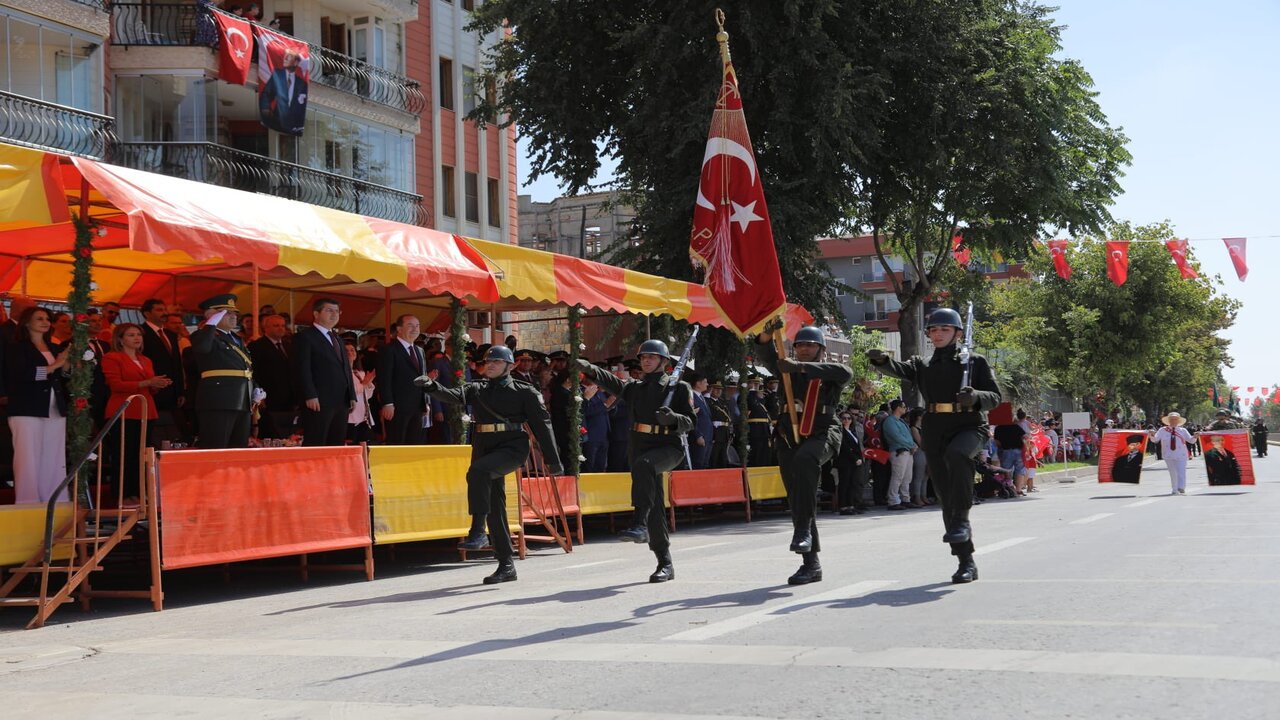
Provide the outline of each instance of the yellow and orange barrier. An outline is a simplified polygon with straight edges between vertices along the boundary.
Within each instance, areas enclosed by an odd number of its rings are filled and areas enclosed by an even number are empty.
[[[742,468],[714,469],[675,471],[668,474],[670,517],[671,528],[675,528],[675,508],[680,507],[735,503],[743,503],[746,509],[746,520],[750,522],[750,505],[746,483]]]
[[[747,467],[747,481],[750,493],[750,500],[755,501],[786,497],[786,491],[782,481],[779,468],[775,466]]]
[[[23,565],[35,558],[43,550],[47,506],[43,503],[0,506],[0,567]],[[55,506],[55,538],[58,529],[72,522],[73,507],[71,503],[61,503]],[[55,559],[64,560],[70,556],[70,545],[55,545]]]

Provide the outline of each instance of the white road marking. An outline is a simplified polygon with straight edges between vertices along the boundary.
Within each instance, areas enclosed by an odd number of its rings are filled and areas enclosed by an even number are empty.
[[[1236,584],[1249,585],[1280,585],[1280,579],[1215,579],[1193,578],[1165,579],[1131,578],[1027,578],[1018,579],[1000,578],[998,579],[982,579],[979,584],[988,585],[995,583],[1023,584],[1029,583],[1070,584],[1107,584],[1130,583],[1155,584],[1195,584],[1232,585]]]
[[[1035,539],[1034,537],[1014,537],[977,548],[974,554],[975,556],[989,554]]]
[[[1154,498],[1147,498],[1149,499],[1140,500],[1136,502],[1131,503],[1121,506],[1127,508],[1134,507],[1139,507],[1151,504],[1158,502],[1158,499]]]
[[[1195,527],[1230,527],[1253,526],[1260,526],[1273,527],[1277,524],[1274,522],[1218,522],[1216,523],[1196,523]]]
[[[1220,625],[1212,623],[1139,622],[1092,620],[1010,620],[988,619],[973,619],[964,621],[968,624],[985,625],[1061,626],[1100,627],[1170,628],[1205,629],[1217,629]]]
[[[1280,558],[1280,554],[1241,554],[1219,553],[1205,553],[1199,554],[1177,553],[1157,554],[1153,553],[1151,554],[1129,554],[1124,557],[1139,558],[1238,558]]]
[[[711,623],[707,625],[667,636],[664,640],[673,641],[696,641],[705,640],[757,626],[786,616],[788,610],[802,606],[852,598],[864,595],[896,583],[897,581],[863,581],[818,594],[801,596],[795,599],[725,620]]]
[[[1091,523],[1114,515],[1114,513],[1098,513],[1083,518],[1072,521],[1069,524],[1077,525]]]
[[[616,559],[611,559],[577,564],[566,566],[559,568],[553,568],[549,570],[562,570],[575,569],[596,566],[613,563],[622,562],[621,557]]]
[[[1212,539],[1246,540],[1251,539],[1273,539],[1280,538],[1280,535],[1255,535],[1251,536],[1239,535],[1186,535],[1182,536],[1168,536],[1168,539],[1193,539],[1197,540]]]
[[[672,549],[679,552],[684,552],[730,545],[733,543],[727,542],[717,542],[719,543],[714,543],[689,547],[685,548],[676,546]]]

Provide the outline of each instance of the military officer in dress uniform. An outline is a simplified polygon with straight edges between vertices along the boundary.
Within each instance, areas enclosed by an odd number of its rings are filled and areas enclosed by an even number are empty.
[[[481,380],[446,388],[425,374],[413,381],[432,397],[444,403],[470,406],[474,420],[471,433],[472,454],[467,476],[469,512],[473,519],[468,535],[458,547],[468,550],[479,550],[489,544],[490,538],[498,563],[497,571],[483,579],[485,585],[517,580],[506,508],[505,477],[524,465],[531,450],[526,424],[537,440],[548,470],[553,475],[562,474],[549,416],[537,387],[513,378],[511,370],[515,363],[511,350],[503,344],[489,347],[479,369]]]
[[[621,532],[620,539],[638,543],[647,542],[659,562],[649,581],[654,583],[665,582],[675,578],[671,555],[663,483],[663,474],[677,468],[685,459],[681,438],[693,428],[692,389],[682,380],[675,386],[670,406],[665,404],[668,394],[673,390],[671,376],[665,372],[665,366],[672,359],[664,341],[650,339],[642,343],[638,351],[641,379],[622,380],[582,359],[578,360],[579,369],[607,392],[619,397],[627,409],[626,424],[631,428],[628,456],[632,480],[633,526]]]
[[[924,398],[926,412],[923,418],[922,439],[934,487],[941,505],[945,529],[943,541],[951,545],[951,553],[959,559],[959,568],[952,577],[953,583],[967,583],[978,579],[969,515],[973,502],[974,460],[987,441],[986,412],[1001,403],[1001,392],[986,359],[976,354],[971,355],[970,383],[962,387],[965,367],[958,357],[963,329],[959,313],[950,308],[939,308],[929,315],[925,328],[935,349],[930,357],[915,356],[904,362],[891,359],[883,350],[873,349],[866,352],[874,368],[882,374],[911,381]]]
[[[755,467],[772,465],[772,442],[771,438],[773,418],[770,413],[766,401],[766,396],[760,389],[761,378],[757,375],[747,375],[748,428],[749,456],[748,466]]]
[[[235,331],[238,318],[235,294],[222,294],[207,299],[198,305],[204,312],[206,324],[190,336],[191,348],[200,374],[195,406],[199,427],[198,446],[203,449],[247,448],[251,424],[250,412],[255,404],[265,398],[265,394],[253,384],[250,354]]]
[[[793,520],[793,535],[789,550],[803,556],[802,566],[787,580],[792,586],[822,581],[822,570],[817,556],[821,550],[816,522],[817,496],[823,467],[834,458],[840,446],[843,429],[837,418],[837,407],[843,387],[852,379],[852,370],[844,364],[821,361],[826,339],[820,327],[809,326],[799,329],[793,342],[794,359],[777,356],[772,333],[780,330],[780,323],[772,322],[756,339],[757,356],[774,377],[789,372],[797,406],[799,429],[793,431],[789,412],[781,411],[777,426],[776,445],[781,476],[785,486]]]
[[[711,413],[712,429],[712,438],[709,467],[713,469],[725,468],[729,466],[728,457],[728,451],[731,439],[733,421],[732,414],[727,401],[723,394],[724,384],[717,379],[709,385],[711,393],[707,400]]]

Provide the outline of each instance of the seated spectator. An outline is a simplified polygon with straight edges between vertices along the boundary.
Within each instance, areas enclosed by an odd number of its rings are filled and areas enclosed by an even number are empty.
[[[108,441],[115,448],[120,448],[120,435],[125,435],[121,477],[123,505],[136,505],[139,499],[142,468],[140,461],[140,444],[152,447],[150,423],[145,438],[142,432],[142,419],[155,420],[158,414],[151,389],[163,389],[173,383],[167,376],[156,376],[151,360],[142,353],[144,338],[140,326],[130,323],[122,323],[113,329],[113,350],[105,355],[102,361],[102,371],[110,392],[104,415],[111,418],[130,395],[141,395],[142,399],[129,404]]]
[[[5,355],[5,384],[8,400],[8,422],[12,435],[14,457],[15,499],[17,503],[37,503],[49,500],[66,477],[66,424],[67,398],[65,384],[69,350],[50,340],[51,315],[45,308],[29,306],[18,317],[12,340]],[[64,491],[61,500],[68,498]]]

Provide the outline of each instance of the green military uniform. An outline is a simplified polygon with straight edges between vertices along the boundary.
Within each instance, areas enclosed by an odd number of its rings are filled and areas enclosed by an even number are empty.
[[[474,550],[484,545],[483,527],[487,523],[492,546],[501,568],[512,567],[509,579],[515,579],[512,561],[513,551],[506,508],[505,477],[525,465],[531,449],[526,424],[538,443],[549,471],[556,475],[562,471],[548,413],[537,388],[507,374],[498,378],[466,383],[454,388],[447,388],[436,382],[420,378],[417,382],[431,397],[444,403],[470,406],[473,420],[471,439],[472,455],[466,478],[468,487],[468,510],[472,517],[472,528],[463,546]],[[490,348],[488,357],[494,357],[504,350],[509,357],[510,351],[504,345]]]
[[[653,582],[662,582],[673,578],[663,481],[664,474],[679,467],[686,457],[681,440],[694,426],[691,386],[681,380],[675,385],[669,413],[658,414],[672,389],[672,376],[659,369],[638,379],[623,380],[596,366],[580,361],[580,370],[607,392],[620,398],[627,410],[627,418],[615,418],[615,422],[626,422],[631,428],[628,447],[628,457],[632,480],[633,526],[621,534],[622,538],[638,542],[646,541],[659,560],[658,570],[649,578]],[[650,340],[642,344],[639,354],[655,354],[669,357],[665,342]]]
[[[934,489],[940,502],[946,533],[943,541],[950,543],[952,554],[962,559],[962,573],[965,563],[971,564],[974,550],[969,515],[973,502],[974,478],[974,460],[988,438],[986,412],[1001,403],[1001,393],[989,364],[981,355],[971,354],[970,386],[974,400],[971,408],[962,408],[957,401],[965,369],[959,358],[959,346],[954,342],[944,347],[935,349],[931,357],[915,356],[904,362],[886,358],[883,362],[872,362],[874,368],[885,375],[909,381],[919,390],[926,403],[921,435]],[[954,316],[954,321],[942,323],[960,328],[958,312],[940,308]]]
[[[769,409],[769,396],[759,390],[750,390],[747,395],[748,413],[748,425],[749,459],[747,465],[752,467],[767,466],[774,464],[772,439],[771,439],[774,416]]]
[[[247,448],[251,427],[251,412],[255,387],[252,378],[252,361],[239,336],[210,324],[206,325],[190,335],[191,348],[199,373],[195,404],[199,428],[198,445],[201,449]],[[235,295],[221,295],[208,299],[199,305],[202,310],[235,311]]]
[[[708,397],[707,401],[711,411],[711,417],[713,429],[709,467],[714,469],[725,468],[729,466],[728,453],[732,434],[733,416],[727,399],[723,394],[718,397]]]
[[[795,440],[789,412],[781,411],[778,415],[776,439],[778,462],[793,520],[792,551],[804,555],[805,562],[800,571],[789,580],[793,585],[822,579],[817,556],[821,549],[816,519],[818,494],[822,470],[835,456],[841,444],[843,428],[837,417],[837,408],[843,388],[852,378],[852,370],[845,364],[829,362],[793,362],[799,369],[790,373],[792,390],[797,404],[797,418],[800,422],[799,444]],[[782,377],[777,352],[772,342],[757,338],[757,357],[774,376]],[[816,328],[804,328],[801,332],[812,332],[820,344],[825,347],[821,331]]]
[[[1268,438],[1268,428],[1263,420],[1260,417],[1251,428],[1251,432],[1256,452],[1259,457],[1266,457],[1268,448],[1267,442]]]

